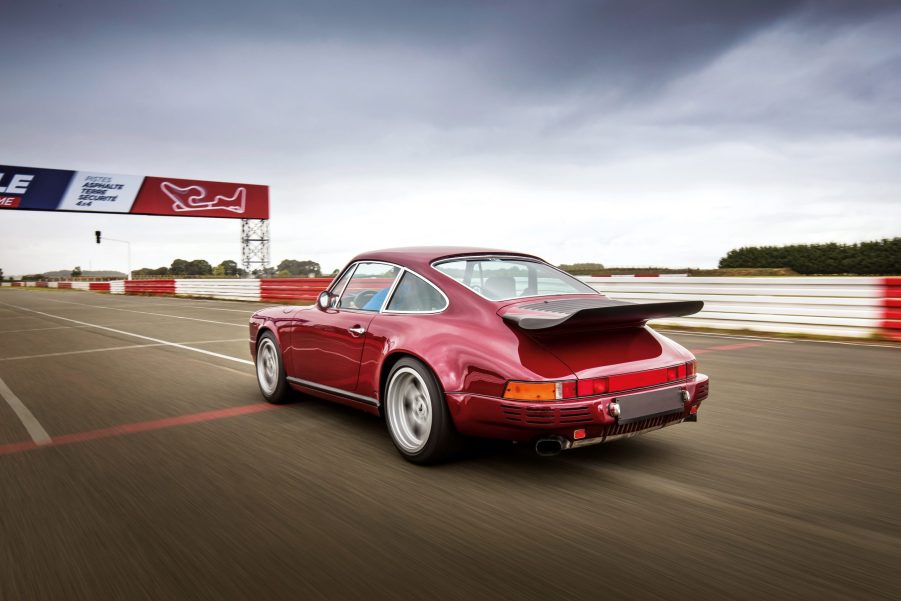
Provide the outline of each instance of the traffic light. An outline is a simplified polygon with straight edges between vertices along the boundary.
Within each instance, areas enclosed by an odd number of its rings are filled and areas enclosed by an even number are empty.
[[[96,232],[95,230],[96,243],[99,244],[101,243],[101,231],[97,230]]]

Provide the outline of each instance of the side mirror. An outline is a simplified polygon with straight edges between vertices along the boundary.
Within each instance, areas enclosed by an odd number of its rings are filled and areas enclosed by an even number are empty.
[[[332,301],[334,297],[331,293],[327,291],[323,291],[318,295],[317,302],[317,306],[322,310],[326,310],[331,308]]]

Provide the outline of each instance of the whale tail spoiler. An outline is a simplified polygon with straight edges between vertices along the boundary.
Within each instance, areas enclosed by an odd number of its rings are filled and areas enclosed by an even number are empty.
[[[504,320],[524,330],[535,331],[549,331],[566,329],[599,330],[627,325],[642,325],[652,319],[656,319],[687,316],[701,311],[704,305],[703,301],[680,301],[645,303],[635,303],[605,299],[588,299],[583,298],[570,300],[552,300],[513,305],[502,308],[499,313]]]

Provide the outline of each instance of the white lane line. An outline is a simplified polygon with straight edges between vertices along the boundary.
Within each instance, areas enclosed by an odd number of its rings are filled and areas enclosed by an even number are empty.
[[[32,359],[53,357],[113,351],[160,347],[167,345],[160,343],[151,343],[147,344],[132,345],[79,350],[19,356],[7,357],[0,358],[0,362]],[[248,339],[241,338],[239,339],[223,339],[211,340],[189,341],[182,344],[201,344],[225,342],[246,342]]]
[[[256,308],[252,310],[231,309],[214,307],[211,307],[188,305],[199,310],[211,310],[216,311],[237,312],[242,313],[249,316],[257,310]]]
[[[176,298],[171,299],[173,302],[152,302],[148,303],[142,302],[124,302],[120,304],[123,306],[138,306],[143,308],[150,307],[166,307],[191,308],[199,310],[206,310],[236,312],[250,315],[259,308],[257,307],[249,307],[245,309],[232,309],[206,306],[195,304],[196,299]],[[113,296],[106,299],[107,303],[115,299],[117,301],[124,298],[134,298],[132,297],[119,297]],[[44,299],[56,302],[66,302],[55,299]],[[97,307],[103,307],[100,305],[87,304],[88,306]],[[102,308],[119,308],[117,307],[107,306]],[[239,302],[249,302],[247,301],[236,301]],[[258,301],[248,301],[256,303]]]
[[[206,310],[232,312],[242,313],[249,316],[259,308],[237,309],[231,309],[192,304],[185,299],[176,299],[169,303],[134,303],[133,306],[148,307],[167,307],[193,309],[201,311]],[[111,308],[118,308],[116,307],[108,307]]]
[[[52,302],[74,305],[92,308],[114,310],[142,314],[157,316],[162,316],[177,319],[188,320],[229,326],[246,328],[249,324],[238,324],[231,322],[223,322],[198,318],[151,312],[108,306],[79,303],[54,299],[42,299]]]
[[[277,304],[272,302],[242,299],[210,299],[196,298],[189,296],[175,296],[173,297],[155,297],[151,299],[160,304],[180,304],[184,303],[211,304],[217,304],[237,306],[243,305],[248,306],[255,305],[264,307],[273,306],[277,306]],[[114,298],[118,300],[133,299],[137,301],[143,299],[150,300],[144,297],[129,295],[111,295],[110,298]]]
[[[218,369],[227,371],[231,373],[253,378],[256,378],[256,376],[253,372],[241,371],[233,368],[203,360],[204,359],[196,359],[192,357],[187,360],[197,363],[210,367],[214,367]]]
[[[14,330],[0,330],[0,335],[5,334],[16,333],[31,332],[51,330],[83,328],[87,326],[79,326],[58,326],[37,328],[33,328]]]
[[[181,344],[117,329],[51,314],[20,306],[4,303],[0,303],[2,305],[56,319],[111,332],[157,343],[166,346],[174,347],[244,364],[253,365],[253,362],[247,359],[239,358]]]
[[[249,342],[249,337],[243,337],[241,338],[215,339],[208,340],[204,340],[188,341],[182,342],[182,344],[205,344],[225,342]]]
[[[36,444],[41,445],[50,444],[51,438],[35,417],[22,402],[12,391],[2,379],[0,379],[0,395],[6,402],[17,416],[22,424],[26,429],[32,439]]]
[[[20,315],[19,316],[11,315],[12,316],[8,316],[0,317],[0,320],[12,320],[19,319],[17,320],[21,321],[23,317]],[[38,319],[36,318],[29,318],[32,319]]]
[[[185,306],[195,308],[199,310],[204,309],[209,310],[235,312],[249,314],[260,309],[277,305],[260,303],[260,301],[238,300],[209,300],[181,297],[170,297],[167,302],[156,302],[150,303],[136,302],[132,303],[123,301],[123,305],[147,307],[150,306]],[[250,305],[247,308],[241,309],[214,307],[208,306],[208,303],[230,304],[243,303]],[[120,296],[116,295],[109,298],[109,300],[123,300],[127,298],[132,298],[136,299],[141,297]],[[165,299],[159,298],[154,300],[161,301]]]
[[[248,316],[258,309],[231,309],[205,306],[192,304],[183,299],[174,299],[175,302],[171,303],[134,303],[134,306],[147,307],[172,307],[178,305],[178,308],[188,308],[198,310],[204,310],[221,311],[242,313]]]

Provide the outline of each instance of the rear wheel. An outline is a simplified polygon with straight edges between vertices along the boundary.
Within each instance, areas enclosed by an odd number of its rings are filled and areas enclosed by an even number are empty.
[[[394,366],[387,380],[385,399],[385,416],[390,435],[398,451],[409,461],[420,464],[434,463],[449,458],[459,446],[459,435],[455,429],[436,378],[426,366],[413,358],[404,358]]]
[[[259,388],[267,403],[280,404],[289,401],[290,390],[286,380],[284,365],[281,353],[274,335],[266,331],[260,338],[257,349],[256,364],[256,371]]]

